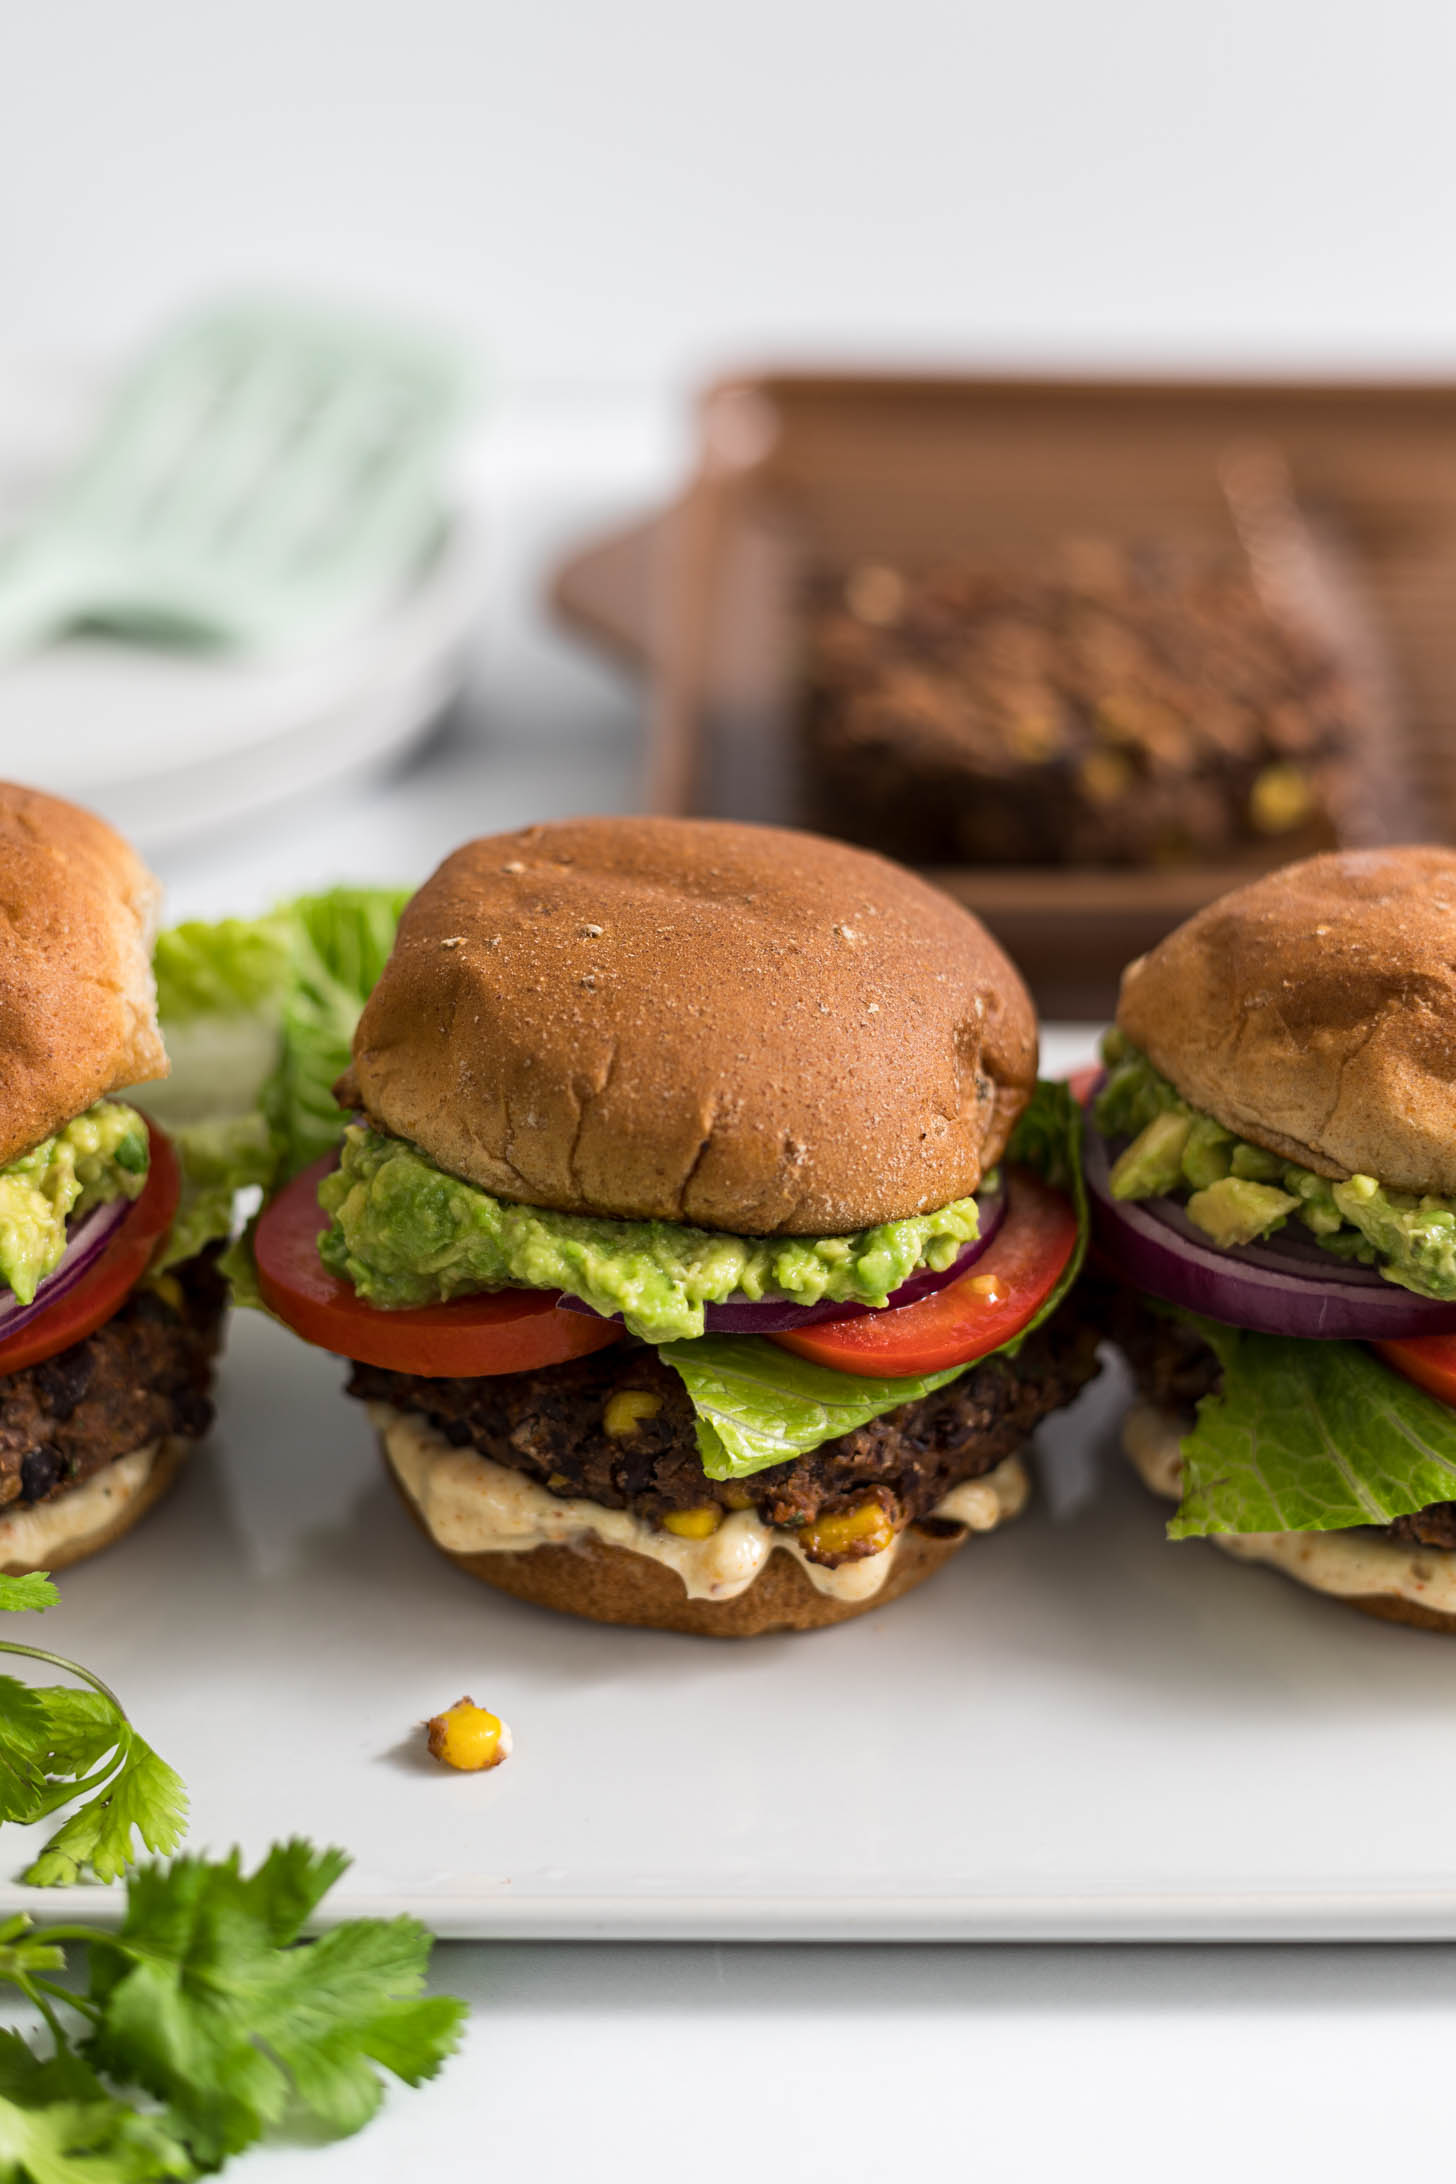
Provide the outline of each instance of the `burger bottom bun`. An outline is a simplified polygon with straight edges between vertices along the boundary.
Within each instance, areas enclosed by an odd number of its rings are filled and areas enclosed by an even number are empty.
[[[779,1631],[805,1631],[843,1622],[893,1601],[935,1573],[970,1535],[959,1526],[942,1537],[913,1524],[901,1534],[893,1564],[880,1590],[865,1600],[839,1600],[818,1591],[792,1556],[774,1552],[751,1584],[734,1598],[718,1601],[689,1597],[677,1573],[631,1550],[590,1539],[571,1545],[547,1544],[527,1550],[460,1553],[439,1547],[380,1441],[386,1469],[408,1511],[434,1547],[464,1571],[503,1592],[533,1604],[598,1622],[725,1638],[744,1638]]]
[[[1373,1617],[1426,1630],[1456,1634],[1456,1552],[1389,1541],[1363,1527],[1346,1532],[1207,1535],[1208,1542],[1238,1559],[1268,1564],[1309,1588]],[[1149,1490],[1171,1500],[1180,1498],[1181,1441],[1188,1429],[1188,1419],[1171,1409],[1140,1402],[1128,1412],[1123,1429],[1123,1448]],[[1433,1597],[1451,1600],[1451,1607],[1432,1605]]]
[[[0,1512],[0,1573],[19,1576],[37,1570],[60,1571],[97,1553],[127,1533],[172,1486],[193,1444],[183,1437],[169,1437],[120,1457],[78,1486],[28,1512]],[[45,1545],[29,1552],[26,1531],[13,1520],[23,1515],[45,1516]]]

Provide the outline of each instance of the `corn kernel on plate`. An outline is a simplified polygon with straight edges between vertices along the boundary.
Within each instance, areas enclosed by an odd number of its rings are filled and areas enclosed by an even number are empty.
[[[291,1832],[347,1845],[356,1859],[328,1914],[416,1912],[443,1936],[634,1939],[1307,1939],[1456,1937],[1449,1812],[1456,1794],[1449,1641],[1367,1620],[1202,1544],[1166,1545],[1162,1516],[1116,1448],[1125,1383],[1112,1369],[1038,1436],[1036,1506],[1015,1524],[968,1545],[934,1581],[879,1614],[811,1635],[725,1643],[586,1624],[520,1605],[451,1569],[409,1521],[384,1475],[364,1408],[340,1396],[344,1368],[251,1312],[237,1314],[222,1374],[219,1426],[172,1495],[118,1551],[67,1572],[44,1639],[102,1673],[192,1790],[194,1847],[240,1843],[249,1857]],[[429,1756],[424,1725],[465,1698],[512,1733],[505,1763],[449,1765]],[[0,1913],[55,1905],[13,1883],[33,1851],[21,1829],[0,1833]],[[119,1917],[122,1891],[83,1889],[67,1916]],[[1048,1067],[1079,1060],[1087,1042],[1049,1039]]]

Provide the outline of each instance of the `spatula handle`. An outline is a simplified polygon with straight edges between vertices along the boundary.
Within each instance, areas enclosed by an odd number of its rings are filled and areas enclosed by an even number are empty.
[[[59,571],[41,561],[19,558],[9,565],[0,564],[0,658],[13,658],[42,647],[46,641],[58,634],[79,611],[75,586],[64,579]]]

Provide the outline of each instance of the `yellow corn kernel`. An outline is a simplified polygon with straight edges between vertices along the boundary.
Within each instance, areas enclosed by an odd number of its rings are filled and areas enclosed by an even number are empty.
[[[1133,768],[1120,752],[1108,750],[1094,750],[1084,758],[1078,770],[1079,779],[1084,792],[1094,804],[1110,804],[1116,802],[1133,783]]]
[[[699,1540],[711,1536],[719,1527],[723,1520],[723,1512],[717,1504],[710,1503],[668,1513],[661,1519],[663,1527],[677,1536],[691,1540]]]
[[[1254,780],[1250,794],[1250,818],[1257,831],[1268,834],[1279,834],[1297,826],[1310,816],[1313,800],[1310,783],[1298,767],[1287,764],[1274,764],[1263,769]]]
[[[1055,754],[1065,742],[1065,732],[1056,714],[1033,703],[1011,713],[1007,729],[1008,742],[1017,756],[1032,762],[1043,760]]]
[[[434,1758],[457,1771],[480,1771],[496,1767],[508,1756],[512,1745],[509,1729],[497,1715],[477,1706],[467,1695],[426,1724],[429,1751]]]
[[[603,1423],[606,1434],[612,1438],[625,1438],[637,1433],[642,1422],[656,1416],[661,1408],[661,1396],[648,1390],[622,1389],[611,1394],[604,1408]]]
[[[894,1526],[879,1502],[869,1501],[854,1509],[819,1519],[799,1534],[800,1541],[811,1555],[842,1554],[866,1541],[870,1553],[879,1553],[890,1545],[894,1537]]]

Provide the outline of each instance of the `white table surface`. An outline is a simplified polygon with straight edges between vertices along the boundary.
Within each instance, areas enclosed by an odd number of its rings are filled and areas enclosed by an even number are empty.
[[[1436,2121],[1456,2024],[1456,1948],[857,1948],[452,1944],[437,1951],[437,1982],[473,2004],[466,2048],[432,2089],[391,2098],[385,2116],[359,2140],[326,2150],[280,2146],[251,2159],[259,2184],[427,2175],[656,2180],[918,2178],[963,2171],[985,2178],[1310,2176],[1370,2178],[1418,2152]],[[502,553],[469,698],[430,746],[400,773],[174,853],[164,868],[174,915],[244,910],[323,878],[417,877],[466,833],[573,810],[627,808],[636,800],[636,713],[628,684],[550,633],[533,604],[546,560],[564,541],[649,497],[671,474],[678,439],[671,420],[617,403],[517,416],[486,466]],[[1392,1797],[1420,1795],[1418,1752]]]

